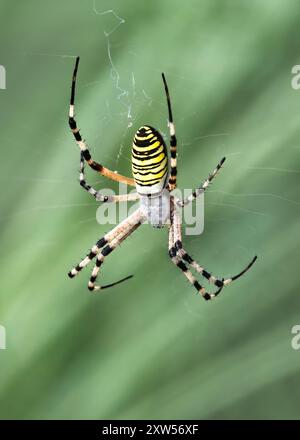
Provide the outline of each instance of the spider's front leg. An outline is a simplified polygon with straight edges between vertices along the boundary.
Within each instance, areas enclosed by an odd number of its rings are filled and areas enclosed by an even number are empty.
[[[218,295],[223,288],[223,285],[219,287],[219,288],[215,293],[211,294],[207,292],[205,288],[201,285],[193,275],[184,262],[180,254],[177,250],[176,246],[176,242],[178,242],[179,235],[181,234],[181,230],[180,219],[176,211],[176,207],[174,203],[174,199],[175,198],[171,197],[170,206],[170,220],[171,222],[169,230],[169,255],[172,261],[182,272],[188,280],[202,296],[204,299],[209,300]]]
[[[95,284],[99,273],[100,268],[104,262],[105,258],[143,223],[144,219],[144,215],[139,208],[134,214],[134,221],[132,221],[132,216],[126,219],[121,233],[106,246],[101,250],[97,256],[96,262],[91,276],[88,284],[88,288],[90,291],[101,290],[105,288],[110,287],[114,285],[127,279],[132,277],[132,275],[121,280],[116,283],[109,284],[104,286]]]
[[[130,276],[108,285],[100,286],[95,285],[99,270],[105,259],[113,250],[141,225],[144,220],[144,215],[140,209],[138,209],[108,233],[95,244],[87,255],[77,266],[73,267],[68,274],[70,278],[74,277],[98,255],[95,266],[92,272],[92,275],[88,284],[89,291],[98,290],[113,286],[131,277]]]
[[[80,176],[79,181],[81,186],[94,197],[97,201],[102,202],[114,202],[133,201],[138,200],[140,197],[138,193],[126,194],[112,196],[108,196],[103,194],[99,191],[98,191],[88,184],[85,179],[84,166],[84,161],[85,161],[84,157],[83,152],[81,152],[80,157]]]
[[[218,295],[224,287],[240,277],[248,271],[257,259],[256,255],[253,259],[240,273],[230,278],[224,279],[217,278],[207,271],[194,260],[192,258],[184,249],[182,243],[182,235],[180,219],[178,212],[176,211],[176,207],[173,207],[173,212],[171,212],[171,223],[169,245],[169,254],[173,261],[183,272],[187,278],[201,294],[206,300],[210,300]],[[218,289],[215,293],[211,294],[206,291],[204,287],[201,286],[188,269],[185,263],[187,263],[194,269],[211,283],[215,285]]]
[[[241,272],[234,276],[230,278],[224,279],[225,278],[216,277],[210,273],[197,263],[185,250],[182,243],[181,238],[174,241],[174,246],[177,252],[178,257],[179,256],[193,268],[205,278],[207,279],[209,283],[214,284],[215,286],[223,288],[223,287],[229,285],[233,281],[234,281],[240,277],[248,271],[257,259],[256,255],[251,261]]]

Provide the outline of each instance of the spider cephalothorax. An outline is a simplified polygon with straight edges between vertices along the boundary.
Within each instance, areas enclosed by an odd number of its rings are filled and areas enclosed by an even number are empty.
[[[133,179],[123,176],[108,169],[93,160],[87,145],[81,136],[74,117],[75,84],[79,60],[78,56],[75,66],[72,83],[69,116],[69,125],[81,150],[80,161],[80,185],[100,202],[117,202],[139,200],[140,206],[137,210],[96,242],[87,255],[79,264],[71,269],[69,276],[74,277],[96,257],[96,262],[87,287],[92,291],[107,288],[119,283],[129,278],[127,277],[114,283],[105,286],[95,285],[101,267],[106,257],[133,232],[143,223],[147,221],[154,227],[161,227],[168,224],[169,232],[169,255],[173,263],[180,269],[187,279],[206,300],[216,297],[224,287],[244,274],[254,263],[256,257],[238,274],[227,279],[215,277],[195,261],[183,248],[181,223],[178,210],[191,202],[205,191],[224,163],[225,158],[222,159],[214,170],[208,177],[190,196],[182,201],[170,193],[177,186],[177,143],[168,88],[164,74],[162,74],[168,106],[170,141],[170,163],[168,159],[166,144],[158,131],[147,125],[140,128],[135,135],[132,150],[132,165]],[[112,180],[125,183],[132,186],[136,186],[137,193],[126,195],[106,196],[86,183],[84,172],[84,164],[85,160],[96,171]],[[214,293],[209,293],[195,278],[190,268],[217,287]]]

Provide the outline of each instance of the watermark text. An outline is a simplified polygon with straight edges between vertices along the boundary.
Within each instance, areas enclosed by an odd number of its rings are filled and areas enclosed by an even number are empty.
[[[162,195],[160,203],[157,199],[142,200],[140,199],[134,202],[123,201],[119,203],[101,203],[96,212],[96,219],[99,224],[104,225],[106,224],[114,226],[124,220],[142,205],[148,212],[148,221],[142,222],[154,224],[160,220],[164,221],[169,210],[169,206],[167,202],[167,198]],[[199,196],[187,203],[183,207],[177,206],[177,211],[179,215],[181,223],[185,226],[185,235],[199,235],[203,233],[204,229],[204,193],[201,193]],[[185,200],[192,194],[193,190],[187,189],[180,191],[178,188],[172,192],[175,202]],[[132,194],[136,191],[128,191],[128,186],[122,183],[119,183],[118,195]],[[110,189],[100,191],[109,197],[117,195]],[[154,215],[154,220],[152,223],[150,214]],[[168,195],[170,194],[165,190]]]
[[[291,87],[295,90],[296,90],[300,89],[300,65],[294,65],[291,70],[291,72],[293,76],[291,82]]]
[[[0,350],[2,350],[6,349],[6,330],[4,326],[0,325]]]
[[[2,65],[0,65],[0,89],[5,90],[6,88],[6,70],[4,66]]]

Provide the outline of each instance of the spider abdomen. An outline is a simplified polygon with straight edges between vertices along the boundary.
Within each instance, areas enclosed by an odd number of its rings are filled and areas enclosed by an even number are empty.
[[[160,193],[165,186],[168,173],[168,159],[166,146],[160,132],[149,126],[143,126],[136,132],[133,143],[132,150],[132,170],[138,194],[155,194]]]

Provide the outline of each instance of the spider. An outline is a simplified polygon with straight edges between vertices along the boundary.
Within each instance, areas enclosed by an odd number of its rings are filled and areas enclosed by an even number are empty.
[[[107,256],[142,224],[147,221],[154,227],[162,227],[167,226],[169,230],[169,241],[168,248],[171,261],[181,270],[183,274],[205,300],[210,300],[218,295],[223,288],[246,273],[256,260],[256,256],[239,274],[226,279],[214,276],[195,261],[185,250],[182,243],[182,234],[180,218],[178,210],[190,203],[206,190],[221,169],[226,158],[223,158],[206,180],[185,199],[181,200],[170,193],[177,187],[177,143],[172,113],[171,100],[165,75],[162,74],[168,109],[168,123],[170,138],[170,162],[168,158],[167,148],[161,134],[154,128],[148,125],[142,126],[135,134],[132,147],[132,170],[133,178],[125,177],[106,168],[92,159],[88,146],[81,136],[74,115],[75,89],[79,58],[77,56],[72,81],[69,114],[69,124],[76,141],[80,148],[80,185],[99,202],[117,202],[139,200],[140,205],[138,209],[96,242],[84,259],[68,273],[70,278],[74,277],[94,259],[97,259],[87,286],[90,291],[96,291],[113,286],[132,277],[131,275],[109,285],[100,285],[96,284],[99,271]],[[106,196],[89,185],[85,179],[84,168],[85,160],[92,169],[112,180],[125,183],[136,188],[136,193],[122,195]],[[215,286],[214,292],[210,293],[201,285],[191,272],[190,268],[207,280]]]

